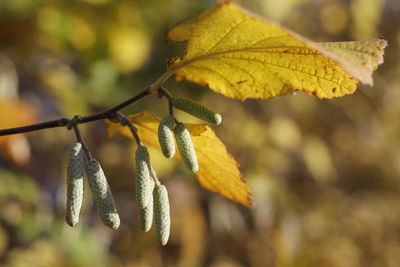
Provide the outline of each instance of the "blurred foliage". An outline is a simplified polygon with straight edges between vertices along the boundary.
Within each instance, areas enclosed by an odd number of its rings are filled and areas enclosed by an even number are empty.
[[[389,41],[384,63],[375,75],[375,87],[361,87],[354,95],[332,100],[321,100],[300,94],[263,101],[249,100],[243,103],[228,99],[193,84],[168,82],[167,87],[176,95],[190,97],[211,107],[223,115],[224,123],[215,129],[237,160],[254,193],[256,204],[255,209],[248,209],[201,189],[190,173],[153,152],[155,166],[170,192],[172,221],[171,239],[166,247],[159,247],[154,235],[141,233],[134,201],[133,174],[133,148],[128,140],[117,137],[106,139],[105,123],[98,122],[82,126],[83,136],[108,175],[123,223],[118,231],[107,230],[99,221],[90,195],[87,191],[80,224],[72,229],[64,223],[66,158],[69,145],[75,140],[72,134],[64,129],[50,129],[26,135],[29,141],[13,145],[17,155],[25,153],[30,161],[18,161],[2,148],[0,162],[0,263],[5,266],[253,266],[313,266],[336,267],[358,266],[397,267],[400,261],[400,122],[400,4],[398,0],[328,0],[322,1],[300,0],[243,0],[239,3],[260,15],[274,19],[297,32],[318,41],[365,39],[381,36]],[[0,91],[1,105],[1,128],[19,126],[18,114],[34,119],[33,111],[17,112],[5,107],[15,100],[35,111],[39,121],[78,114],[84,115],[111,106],[144,89],[165,70],[167,59],[182,53],[182,45],[164,43],[164,33],[175,24],[205,11],[215,1],[153,0],[124,1],[110,0],[15,0],[0,2]],[[127,109],[127,114],[147,110],[160,115],[167,113],[166,103],[154,97]],[[177,113],[182,120],[192,122],[193,118]]]

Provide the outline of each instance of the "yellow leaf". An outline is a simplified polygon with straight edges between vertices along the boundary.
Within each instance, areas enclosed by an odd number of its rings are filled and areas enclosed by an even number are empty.
[[[289,94],[296,90],[300,90],[306,93],[323,98],[339,97],[354,92],[358,86],[360,81],[367,84],[372,84],[372,71],[376,69],[377,65],[383,62],[383,50],[386,45],[386,41],[381,39],[359,42],[315,43],[273,22],[254,16],[233,2],[225,1],[218,3],[205,13],[196,18],[175,26],[168,34],[169,39],[178,42],[187,42],[186,51],[184,57],[171,60],[169,65],[171,73],[175,73],[177,82],[184,79],[203,85],[209,86],[213,90],[226,96],[242,100],[249,98],[269,98],[275,96]]]
[[[201,185],[208,190],[219,193],[227,198],[238,202],[246,206],[252,206],[252,200],[250,191],[238,168],[238,164],[227,150],[224,144],[220,141],[211,128],[203,124],[185,124],[191,134],[192,138],[198,158],[200,169],[195,173]],[[160,119],[148,112],[140,113],[128,116],[130,121],[135,125],[142,140],[146,145],[154,147],[162,151],[158,142],[157,131]],[[110,123],[108,130],[110,137],[116,133],[120,133],[128,138],[132,138],[132,135],[128,129],[117,124]],[[173,158],[183,163],[178,153]]]

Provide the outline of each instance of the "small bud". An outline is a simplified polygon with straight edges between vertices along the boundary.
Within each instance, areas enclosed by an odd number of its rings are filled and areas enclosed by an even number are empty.
[[[120,224],[120,219],[116,209],[114,200],[109,186],[107,180],[101,167],[97,160],[93,159],[88,161],[87,166],[87,171],[89,180],[89,184],[95,200],[100,218],[105,225],[110,227],[113,229],[117,229]]]
[[[209,123],[217,125],[221,123],[222,122],[222,118],[219,114],[212,111],[206,107],[201,104],[192,101],[188,99],[178,98],[174,98],[170,101],[175,107],[196,117]]]
[[[164,185],[156,184],[154,191],[154,213],[156,229],[157,239],[160,241],[161,245],[165,245],[168,241],[170,233],[170,209],[167,189]]]
[[[79,217],[83,201],[84,190],[83,189],[84,185],[83,180],[83,162],[82,143],[77,142],[70,148],[68,161],[67,174],[67,190],[66,215],[65,219],[69,226],[75,226],[79,221]]]
[[[149,154],[147,149],[145,146],[139,145],[136,151],[136,195],[137,201],[140,207],[141,208],[145,208],[149,202],[150,198],[152,195],[152,191],[154,187],[154,182],[150,175],[151,170],[150,163]]]
[[[196,153],[192,142],[191,137],[189,132],[183,123],[177,123],[177,125],[174,130],[175,138],[179,152],[180,152],[182,159],[187,168],[191,170],[193,172],[197,172],[199,168]]]
[[[165,117],[164,117],[161,121],[158,128],[158,138],[162,152],[166,158],[171,158],[174,156],[175,152],[175,145],[173,135],[172,133],[175,122],[175,120],[173,116],[169,115]]]

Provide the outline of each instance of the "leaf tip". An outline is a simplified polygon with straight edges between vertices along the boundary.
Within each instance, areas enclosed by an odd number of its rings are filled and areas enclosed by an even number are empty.
[[[251,192],[248,196],[248,203],[246,203],[246,207],[251,208],[255,208],[256,203],[255,202],[254,198],[251,194]]]
[[[379,37],[377,40],[377,42],[382,49],[386,48],[388,45],[388,41],[382,37]]]

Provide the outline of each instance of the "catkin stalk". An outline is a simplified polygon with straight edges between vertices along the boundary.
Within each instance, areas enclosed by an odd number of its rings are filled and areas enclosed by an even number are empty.
[[[75,226],[79,221],[79,217],[83,201],[84,189],[83,174],[84,176],[82,145],[79,141],[70,148],[68,161],[67,172],[67,186],[66,217],[65,217],[67,224],[71,226]]]
[[[150,198],[152,195],[152,191],[154,187],[154,182],[150,175],[151,170],[150,163],[149,154],[147,149],[144,145],[139,145],[136,151],[135,159],[136,161],[136,195],[137,201],[140,207],[141,208],[145,208],[149,202]]]
[[[177,145],[179,151],[181,155],[181,157],[186,167],[192,171],[193,172],[197,172],[199,168],[197,157],[191,138],[190,133],[187,129],[183,123],[177,123],[177,124],[174,130],[175,138]]]
[[[156,230],[157,238],[162,245],[166,245],[168,241],[170,233],[170,208],[167,190],[165,186],[158,183],[155,187],[154,192],[154,215]]]
[[[173,116],[169,115],[163,118],[160,123],[158,129],[158,138],[161,149],[163,153],[166,158],[171,158],[174,156],[175,152],[175,145],[173,135],[173,129],[175,122],[175,120]]]
[[[173,98],[171,101],[174,107],[175,107],[200,119],[212,124],[218,125],[222,122],[222,118],[219,114],[212,111],[203,105],[199,103],[193,102],[192,100],[180,98]]]
[[[89,184],[95,200],[100,218],[105,225],[110,227],[113,229],[117,229],[120,224],[120,219],[116,209],[114,200],[109,186],[107,180],[101,167],[97,160],[93,159],[88,161],[87,166],[87,171],[89,180]]]

